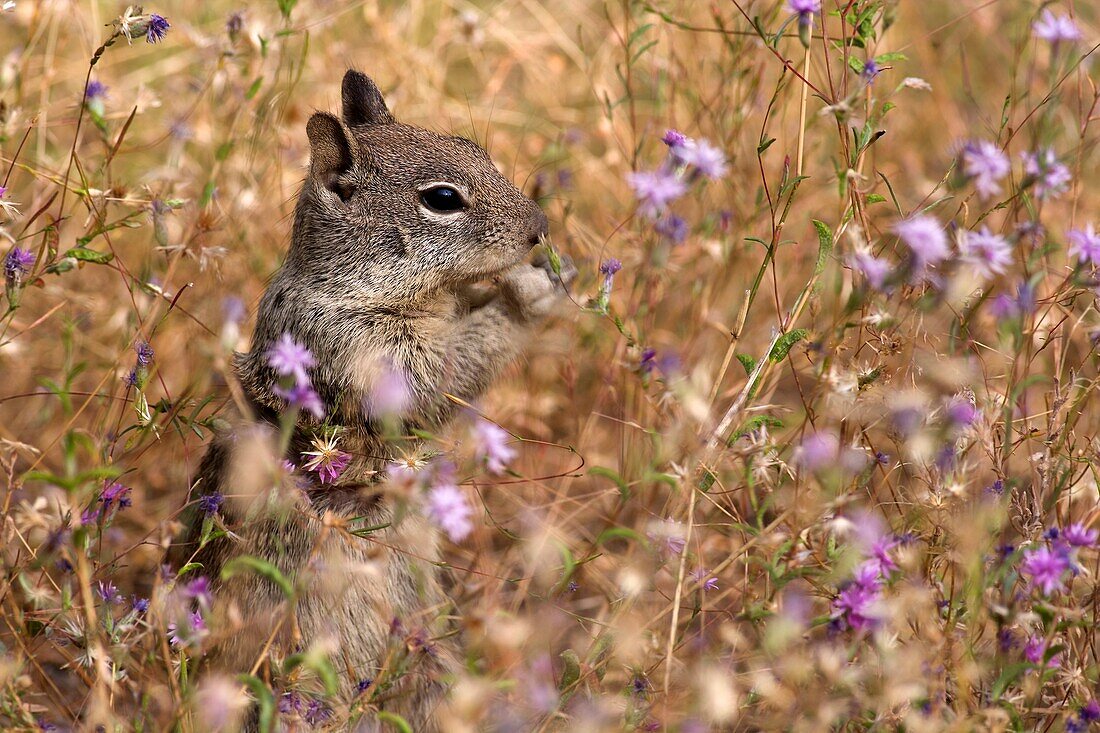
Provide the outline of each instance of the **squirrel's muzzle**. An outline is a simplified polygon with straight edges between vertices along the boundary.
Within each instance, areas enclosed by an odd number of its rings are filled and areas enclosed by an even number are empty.
[[[549,237],[549,226],[547,217],[536,204],[528,221],[528,243],[530,247],[534,247],[543,239]]]

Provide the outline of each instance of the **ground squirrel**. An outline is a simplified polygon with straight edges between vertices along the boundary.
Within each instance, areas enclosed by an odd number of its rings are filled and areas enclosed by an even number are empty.
[[[399,375],[408,393],[395,418],[405,436],[413,429],[435,430],[449,421],[458,405],[446,395],[474,401],[519,351],[531,325],[547,314],[576,270],[523,261],[549,231],[542,209],[499,173],[484,150],[472,141],[395,122],[374,82],[360,72],[347,71],[342,86],[342,118],[319,111],[308,120],[311,166],[297,203],[289,254],[262,297],[250,352],[237,355],[234,366],[245,409],[214,439],[202,464],[192,497],[225,495],[216,528],[197,511],[168,557],[175,569],[193,562],[208,580],[213,599],[204,667],[236,673],[257,669],[266,658],[280,659],[324,645],[339,679],[339,699],[347,705],[365,683],[384,686],[371,699],[383,709],[403,716],[417,732],[435,730],[433,719],[454,654],[448,641],[438,641],[435,619],[449,610],[432,563],[438,558],[436,532],[412,511],[397,519],[379,483],[398,448],[371,405],[387,372]],[[324,485],[310,472],[272,469],[278,458],[300,457],[323,424],[308,410],[300,410],[287,442],[279,420],[288,407],[268,354],[285,334],[309,349],[315,362],[307,375],[322,403],[325,425],[340,427],[342,449],[353,457],[336,482]],[[228,564],[244,554],[268,562],[295,585],[290,595],[263,572],[225,572]],[[352,531],[390,524],[363,537]],[[287,671],[263,667],[274,678]],[[474,284],[491,278],[492,288]]]

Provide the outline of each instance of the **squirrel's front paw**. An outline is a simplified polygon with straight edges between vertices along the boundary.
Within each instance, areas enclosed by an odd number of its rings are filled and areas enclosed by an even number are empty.
[[[502,295],[522,319],[528,321],[541,319],[550,314],[563,291],[562,281],[548,269],[525,263],[520,263],[506,271],[501,277],[500,283]],[[563,262],[562,274],[565,274]]]
[[[559,273],[554,272],[548,254],[543,250],[532,261],[533,266],[543,270],[552,281],[559,284],[564,291],[568,292],[572,283],[576,278],[578,271],[571,258],[565,254],[559,254]]]

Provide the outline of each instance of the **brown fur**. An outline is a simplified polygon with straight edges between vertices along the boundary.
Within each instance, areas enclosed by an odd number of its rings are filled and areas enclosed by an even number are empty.
[[[377,677],[380,669],[415,664],[394,688],[376,696],[384,709],[403,715],[417,731],[434,731],[433,714],[444,690],[444,674],[454,666],[455,651],[447,640],[424,641],[442,632],[436,620],[450,609],[434,573],[438,541],[432,526],[412,512],[398,518],[376,483],[388,460],[397,455],[368,404],[382,366],[393,363],[409,382],[411,405],[399,418],[404,428],[439,429],[451,419],[457,406],[444,393],[472,402],[517,354],[531,325],[548,312],[560,289],[547,269],[521,262],[533,245],[548,234],[543,212],[497,171],[484,151],[470,141],[395,122],[372,80],[351,70],[344,78],[342,119],[319,111],[308,121],[312,165],[298,200],[289,253],[261,300],[250,352],[235,359],[236,374],[254,415],[230,416],[232,427],[216,436],[200,469],[197,490],[230,496],[221,513],[231,533],[198,546],[202,518],[192,518],[185,537],[170,551],[170,564],[201,563],[215,590],[215,630],[206,666],[246,673],[268,654],[276,658],[328,642],[345,704],[354,698],[356,680]],[[267,353],[283,332],[310,348],[318,363],[309,376],[325,404],[329,423],[343,426],[341,448],[355,457],[335,486],[323,486],[300,473],[279,479],[277,417],[286,406],[273,390],[278,378],[268,364]],[[221,579],[224,564],[242,554],[264,559],[297,584],[292,608],[275,584],[252,572]],[[460,214],[439,214],[420,205],[419,190],[432,182],[447,182],[465,193],[470,207]],[[286,456],[298,457],[317,421],[300,416]],[[348,531],[387,523],[393,525],[361,539]],[[491,276],[498,284],[491,290],[473,283]]]

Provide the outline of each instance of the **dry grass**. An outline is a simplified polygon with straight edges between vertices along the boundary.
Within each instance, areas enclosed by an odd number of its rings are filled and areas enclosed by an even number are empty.
[[[294,199],[308,159],[304,122],[314,109],[336,109],[343,69],[357,66],[377,80],[399,119],[480,140],[502,169],[547,209],[556,246],[580,265],[575,301],[486,399],[482,411],[522,439],[512,477],[497,480],[467,461],[464,489],[483,511],[472,538],[448,550],[470,665],[455,685],[453,730],[593,730],[1071,730],[1098,688],[1096,548],[1075,550],[1079,569],[1065,591],[1046,596],[1018,572],[1047,529],[1097,521],[1096,274],[1067,255],[1067,232],[1098,220],[1096,55],[1100,16],[1089,3],[1057,3],[1056,13],[1073,12],[1084,39],[1053,48],[1030,33],[1039,7],[1022,1],[826,2],[807,60],[792,22],[770,47],[748,20],[774,35],[791,14],[778,3],[451,2],[301,2],[285,20],[275,2],[247,3],[235,38],[225,28],[235,4],[166,2],[154,8],[173,24],[163,44],[115,42],[91,73],[110,89],[100,117],[81,108],[88,62],[122,8],[112,3],[20,0],[0,18],[0,129],[7,201],[19,202],[2,233],[38,256],[29,282],[0,324],[0,457],[4,470],[0,718],[4,725],[204,730],[232,692],[197,689],[160,624],[96,597],[100,580],[143,598],[170,582],[157,572],[220,404],[230,350],[247,348],[248,325],[226,325],[225,298],[241,297],[250,315],[285,249]],[[903,282],[886,294],[869,290],[849,259],[863,240],[892,264],[906,261],[892,224],[923,209],[962,230],[986,226],[1011,238],[1013,263],[1005,274],[983,279],[949,261],[938,283]],[[673,208],[692,228],[685,242],[672,246],[637,209],[625,175],[661,165],[666,127],[713,142],[730,160],[722,180],[697,184]],[[911,533],[896,549],[871,629],[847,629],[833,602],[861,559],[861,536]],[[982,201],[955,165],[960,142],[993,139],[1013,161],[1002,195]],[[1074,176],[1064,195],[1040,201],[1020,154],[1051,145]],[[109,475],[131,488],[133,504],[109,524],[80,528],[79,513],[95,503]],[[128,375],[137,341],[150,341],[157,357],[145,393],[154,415],[142,420]],[[797,447],[816,433],[833,435],[859,462],[798,460]],[[995,299],[1032,281],[1037,303],[1020,317],[997,315]],[[855,33],[837,14],[868,11],[869,49],[833,45]],[[606,312],[590,307],[608,257],[622,259]],[[897,52],[869,86],[846,61]],[[1027,639],[1046,639],[1058,666],[1026,661]],[[948,419],[949,400],[973,400],[977,414],[969,425]],[[801,335],[782,358],[764,359],[779,334]],[[106,264],[64,259],[78,244],[105,256]],[[886,132],[861,151],[853,131]],[[763,365],[752,382],[737,355]],[[656,349],[657,369],[642,368],[644,349]],[[817,271],[819,231],[831,246]],[[1045,235],[1019,234],[1028,221],[1042,224]],[[1000,478],[1003,497],[985,491]]]

